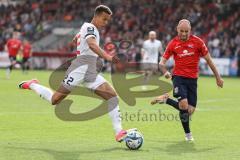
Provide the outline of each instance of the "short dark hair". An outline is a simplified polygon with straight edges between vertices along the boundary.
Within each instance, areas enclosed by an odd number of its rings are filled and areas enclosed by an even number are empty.
[[[94,15],[98,15],[102,13],[103,12],[108,13],[106,14],[112,15],[112,12],[110,8],[105,5],[100,5],[96,7],[95,10]]]

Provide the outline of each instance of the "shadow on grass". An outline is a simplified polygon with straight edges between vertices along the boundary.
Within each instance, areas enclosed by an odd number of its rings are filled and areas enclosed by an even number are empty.
[[[26,152],[26,153],[30,151],[39,151],[45,153],[46,153],[50,156],[51,156],[56,160],[74,160],[81,159],[81,154],[90,154],[87,156],[91,157],[91,154],[101,153],[101,157],[103,158],[106,153],[117,151],[118,153],[118,151],[140,152],[149,152],[146,150],[147,151],[143,150],[132,151],[126,148],[122,147],[115,147],[103,149],[97,150],[88,150],[90,151],[82,150],[64,151],[57,150],[46,148],[48,149],[42,148],[35,148],[21,147],[7,146],[2,148],[8,149],[21,150],[25,150]]]
[[[197,143],[196,145],[195,142],[178,141],[158,141],[159,145],[160,146],[161,146],[161,142],[165,148],[155,147],[151,147],[154,149],[161,151],[166,152],[170,155],[175,155],[188,154],[188,153],[192,154],[196,153],[209,152],[219,147],[208,147],[199,149],[197,148],[196,147]]]

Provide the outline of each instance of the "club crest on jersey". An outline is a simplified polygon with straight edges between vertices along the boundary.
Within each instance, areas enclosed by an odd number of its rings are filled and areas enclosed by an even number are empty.
[[[189,44],[188,47],[190,48],[194,48],[193,45],[194,44]]]
[[[174,89],[174,93],[177,94],[178,94],[179,90],[178,87],[175,87]]]
[[[90,34],[94,34],[94,27],[87,27],[87,33]]]

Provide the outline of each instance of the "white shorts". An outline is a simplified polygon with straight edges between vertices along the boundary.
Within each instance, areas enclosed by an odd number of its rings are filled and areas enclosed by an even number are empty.
[[[84,65],[76,68],[75,69],[68,72],[66,74],[65,78],[62,83],[63,86],[70,91],[74,88],[77,87],[81,86],[85,87],[94,91],[95,90],[101,85],[107,81],[101,76],[103,75],[93,73],[93,74],[87,72],[88,68],[88,65]]]
[[[101,75],[97,75],[96,80],[93,82],[86,82],[85,81],[84,86],[94,91],[95,90],[101,85],[106,82],[105,78]]]

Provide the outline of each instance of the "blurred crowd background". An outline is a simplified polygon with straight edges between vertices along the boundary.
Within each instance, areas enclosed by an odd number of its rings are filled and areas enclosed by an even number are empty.
[[[203,38],[209,49],[213,57],[220,58],[231,58],[240,56],[240,0],[234,0],[166,0],[89,0],[18,0],[12,1],[6,0],[2,0],[0,4],[0,51],[4,51],[4,46],[6,42],[11,36],[14,31],[20,32],[21,36],[27,38],[33,45],[33,51],[56,52],[60,52],[69,53],[73,52],[75,48],[71,45],[71,41],[74,36],[79,30],[84,21],[90,22],[94,9],[99,4],[106,4],[112,9],[114,14],[109,26],[104,30],[101,31],[103,41],[102,45],[108,41],[119,41],[123,39],[131,40],[133,44],[132,48],[127,51],[130,57],[130,61],[135,61],[136,54],[139,54],[143,42],[147,37],[150,30],[156,31],[158,39],[162,41],[164,49],[171,38],[176,37],[176,26],[179,19],[186,18],[192,22],[192,33]],[[63,28],[66,33],[62,36]]]

